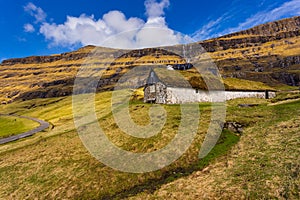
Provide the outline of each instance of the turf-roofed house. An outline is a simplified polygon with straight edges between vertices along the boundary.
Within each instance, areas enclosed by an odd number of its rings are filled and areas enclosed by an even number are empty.
[[[217,102],[221,100],[229,100],[239,98],[274,98],[276,95],[275,91],[271,90],[259,89],[242,89],[244,88],[235,89],[229,88],[224,82],[225,90],[217,90],[219,89],[209,91],[207,86],[204,80],[201,76],[191,72],[183,70],[175,70],[170,66],[160,66],[153,69],[151,69],[144,89],[144,102],[148,103],[167,104],[196,103],[194,102]],[[220,98],[215,98],[220,95],[224,96]],[[209,82],[214,83],[214,80]]]

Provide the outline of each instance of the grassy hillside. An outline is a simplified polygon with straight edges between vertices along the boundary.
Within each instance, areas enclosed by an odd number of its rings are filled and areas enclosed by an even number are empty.
[[[166,184],[152,193],[146,191],[130,198],[131,199],[232,199],[299,199],[300,195],[299,193],[300,179],[299,175],[300,159],[299,143],[300,139],[299,135],[300,129],[299,123],[300,105],[300,99],[296,101],[275,106],[261,106],[253,110],[248,110],[247,114],[233,106],[229,108],[229,113],[234,112],[236,116],[230,116],[230,120],[239,120],[252,125],[247,127],[238,144],[233,148],[229,154],[218,159],[208,167],[203,170],[195,172],[189,176],[181,178],[171,183]],[[237,102],[233,101],[230,105],[236,105]]]
[[[39,126],[40,125],[36,122],[32,121],[28,119],[21,118],[10,116],[1,116],[0,114],[0,138],[6,137],[22,133],[33,129]]]
[[[112,112],[120,113],[125,107],[113,108],[111,100],[113,88],[123,75],[142,66],[177,64],[186,64],[187,59],[166,50],[153,48],[129,51],[104,48],[91,46],[84,47],[72,52],[48,56],[34,56],[26,58],[5,60],[0,66],[0,113],[8,114],[12,113],[42,119],[51,123],[51,128],[27,138],[0,146],[0,199],[121,199],[125,198],[144,199],[258,199],[299,199],[299,171],[300,93],[296,90],[300,82],[300,41],[299,30],[300,16],[277,22],[266,24],[241,32],[205,41],[192,44],[193,48],[203,46],[221,73],[225,87],[229,90],[295,90],[279,92],[277,97],[271,100],[259,99],[237,99],[227,102],[226,122],[237,123],[244,128],[242,133],[235,133],[224,129],[214,149],[203,159],[198,159],[199,149],[203,142],[210,124],[212,113],[212,107],[210,103],[191,104],[199,107],[201,113],[197,133],[193,142],[184,155],[170,165],[157,171],[141,174],[124,173],[108,167],[98,161],[90,154],[81,141],[75,128],[71,96],[75,78],[82,65],[89,67],[79,79],[84,80],[102,77],[95,95],[95,107],[98,123],[112,143],[125,150],[136,153],[154,152],[166,146],[175,136],[180,126],[182,117],[180,105],[160,105],[165,109],[167,117],[163,129],[156,135],[146,140],[130,136],[120,129]],[[132,96],[129,105],[130,116],[137,125],[146,125],[150,123],[151,104],[142,103],[143,88],[139,88]],[[31,122],[0,116],[0,137],[18,133],[30,129],[37,125]],[[203,78],[194,68],[179,72],[195,87],[206,88]],[[142,83],[148,73],[144,72],[127,78],[131,84]],[[208,78],[214,83],[213,71],[197,54],[197,62],[210,72]],[[85,111],[87,99],[86,95],[81,95],[85,101],[75,107],[76,109]],[[170,48],[179,52],[184,48],[179,45]],[[252,107],[240,107],[239,104],[256,104]],[[192,113],[188,113],[184,119],[193,117]],[[161,120],[164,115],[159,115],[157,121]]]
[[[1,197],[10,198],[78,198],[83,199],[99,198],[120,195],[129,191],[140,191],[147,187],[154,189],[159,184],[172,180],[181,174],[190,173],[194,170],[203,168],[214,158],[226,152],[229,147],[237,142],[238,137],[229,132],[224,132],[219,143],[221,149],[208,159],[198,161],[198,151],[206,132],[210,115],[210,104],[199,105],[202,112],[201,123],[195,140],[187,152],[178,160],[170,166],[156,172],[141,174],[122,173],[105,166],[93,158],[83,146],[74,128],[72,116],[71,97],[66,98],[40,99],[16,102],[9,105],[1,106],[1,112],[5,113],[12,112],[19,114],[37,117],[51,122],[55,128],[47,132],[39,133],[32,137],[24,140],[0,146],[1,158],[0,165],[1,183],[2,187],[0,193]],[[112,142],[123,149],[134,152],[147,152],[164,147],[175,136],[180,120],[180,106],[176,105],[170,106],[164,106],[168,115],[166,123],[162,131],[156,136],[148,140],[137,139],[124,134],[116,125],[111,113],[110,92],[106,92],[97,94],[96,106],[99,123]],[[138,124],[149,123],[148,111],[151,105],[133,101],[130,105],[130,109],[133,120]]]
[[[0,154],[1,158],[0,165],[1,185],[0,196],[6,198],[22,199],[27,198],[74,198],[85,199],[120,198],[138,195],[143,197],[157,190],[156,195],[161,196],[160,191],[176,182],[194,177],[209,165],[209,168],[214,167],[221,171],[226,184],[233,184],[226,179],[231,180],[231,175],[219,168],[219,162],[235,162],[232,173],[238,173],[235,187],[241,187],[238,194],[243,194],[243,181],[250,180],[247,190],[248,192],[250,185],[262,181],[268,181],[268,177],[263,170],[251,180],[251,173],[255,173],[246,161],[255,156],[252,167],[263,164],[266,170],[271,169],[277,174],[280,166],[268,165],[274,160],[267,148],[268,143],[260,144],[270,137],[272,142],[283,142],[287,139],[291,139],[290,135],[277,135],[284,138],[273,138],[273,133],[268,131],[273,129],[276,136],[277,124],[281,127],[282,123],[288,123],[287,127],[294,127],[292,134],[297,133],[297,116],[299,116],[299,101],[285,105],[267,106],[268,101],[263,99],[240,99],[228,102],[227,121],[234,121],[243,124],[245,130],[238,145],[228,155],[223,157],[231,147],[238,142],[240,136],[224,131],[215,149],[204,159],[198,161],[198,152],[207,128],[211,113],[210,104],[200,104],[201,115],[200,124],[196,138],[187,152],[179,159],[171,165],[156,172],[141,174],[122,173],[105,166],[93,158],[84,147],[74,128],[71,101],[70,97],[62,98],[36,99],[28,101],[20,101],[7,105],[1,105],[0,113],[9,113],[14,112],[21,115],[26,115],[43,119],[52,123],[54,128],[46,132],[39,133],[32,137],[19,141],[0,146]],[[149,140],[142,140],[125,135],[117,126],[111,112],[111,91],[96,94],[96,113],[101,127],[105,130],[107,135],[113,143],[124,149],[134,152],[147,152],[159,149],[169,143],[170,139],[174,137],[180,121],[180,107],[176,105],[164,105],[168,115],[166,123],[161,133]],[[149,119],[148,112],[151,105],[142,103],[134,100],[130,105],[130,112],[134,121],[139,124],[147,124]],[[291,162],[292,166],[297,166],[296,152],[288,154],[289,158],[281,157],[282,163]],[[240,108],[236,105],[240,103],[257,103],[261,106],[250,108]],[[277,179],[278,183],[283,183],[290,188],[287,182],[288,174],[279,175]],[[290,151],[299,144],[279,149],[277,153]],[[219,195],[218,191],[212,190],[210,195]],[[192,194],[192,193],[179,192],[178,196]],[[170,189],[171,193],[184,190]],[[293,141],[297,142],[297,136],[293,135]],[[169,195],[169,193],[162,190],[162,194]],[[223,195],[231,195],[230,190]],[[197,187],[196,183],[188,188]],[[262,188],[263,195],[268,195]],[[239,148],[245,148],[240,153]],[[207,180],[218,181],[212,178]]]

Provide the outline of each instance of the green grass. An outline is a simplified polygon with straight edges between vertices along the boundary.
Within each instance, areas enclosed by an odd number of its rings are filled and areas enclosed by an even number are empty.
[[[234,100],[229,102],[230,106],[228,110],[228,120],[239,119],[245,124],[244,131],[238,143],[232,147],[228,154],[216,158],[214,162],[210,162],[209,167],[205,168],[202,172],[195,172],[186,177],[182,177],[162,186],[156,190],[151,192],[145,191],[131,198],[132,199],[233,199],[299,199],[299,184],[300,186],[299,171],[300,161],[299,157],[300,153],[299,149],[300,141],[299,135],[300,129],[300,100],[293,102],[271,106],[267,106],[262,101],[258,107],[250,108],[238,108],[238,103],[243,100]],[[250,102],[253,100],[245,100],[245,102]],[[219,148],[216,145],[215,149]]]
[[[243,79],[231,78],[225,78],[224,80],[225,88],[229,90],[273,90],[275,89],[261,82],[256,81],[252,81]]]
[[[274,103],[282,101],[289,100],[300,99],[300,91],[297,91],[293,92],[281,92],[277,93],[277,96],[275,98],[271,99],[271,102]]]
[[[5,196],[16,192],[18,198],[33,197],[48,198],[55,197],[64,197],[84,199],[125,196],[134,194],[145,189],[153,190],[162,184],[182,174],[186,175],[205,166],[215,158],[227,152],[228,148],[222,145],[231,143],[231,134],[224,132],[218,145],[219,150],[205,159],[199,163],[198,154],[207,129],[210,118],[210,104],[200,104],[201,116],[201,122],[194,141],[186,153],[171,165],[157,171],[143,174],[122,173],[105,166],[91,156],[84,147],[78,136],[73,123],[71,97],[65,98],[37,99],[29,101],[21,101],[0,107],[0,113],[15,113],[34,117],[50,121],[55,128],[41,134],[37,134],[23,141],[5,145],[0,148],[1,153],[0,172],[2,189],[0,195]],[[176,135],[181,117],[179,105],[164,105],[167,115],[166,123],[161,132],[155,136],[146,140],[128,136],[122,132],[115,123],[114,118],[111,112],[111,92],[97,94],[95,103],[99,124],[103,129],[110,141],[124,150],[135,152],[149,152],[164,147]],[[149,121],[148,111],[151,105],[145,104],[140,101],[132,101],[130,105],[130,113],[135,123],[145,126]],[[28,154],[24,152],[38,152],[34,154]]]
[[[193,163],[189,166],[185,168],[180,168],[164,173],[162,178],[158,179],[152,179],[141,185],[135,187],[131,189],[109,197],[110,198],[122,199],[133,196],[141,192],[152,192],[159,188],[162,185],[167,184],[176,180],[179,178],[188,176],[196,171],[202,170],[210,164],[212,163],[218,158],[226,154],[232,147],[234,145],[239,141],[239,136],[236,135],[226,130],[223,131],[217,144],[206,157],[197,161]]]
[[[236,162],[237,165],[229,172],[232,177],[230,182],[227,186],[231,188],[237,185],[243,185],[241,193],[250,199],[272,199],[276,198],[295,199],[299,199],[299,174],[295,176],[297,169],[300,165],[299,160],[299,130],[300,101],[290,103],[282,104],[270,107],[265,109],[265,112],[269,111],[269,115],[267,119],[264,119],[264,123],[258,123],[250,129],[244,139],[244,142],[251,140],[251,144],[244,144],[239,157]]]
[[[141,192],[150,193],[181,178],[187,178],[195,172],[212,165],[220,160],[224,159],[239,142],[239,136],[224,130],[217,145],[204,159],[198,160],[199,147],[202,143],[210,121],[211,113],[211,107],[209,103],[198,104],[201,111],[200,125],[195,139],[185,154],[169,166],[154,172],[139,174],[124,173],[112,169],[102,164],[90,155],[79,138],[73,123],[71,97],[65,98],[37,99],[29,101],[22,101],[0,107],[0,113],[15,113],[35,117],[49,121],[53,124],[54,128],[46,132],[34,136],[22,141],[0,146],[0,165],[1,187],[0,196],[7,197],[12,195],[16,198],[62,198],[83,199],[122,198],[134,196]],[[166,123],[161,132],[154,137],[144,140],[126,135],[118,127],[111,112],[110,92],[96,94],[96,114],[99,120],[99,124],[103,129],[110,141],[122,149],[134,152],[149,152],[164,147],[175,136],[181,117],[179,105],[162,105],[167,113]],[[285,106],[267,106],[268,100],[246,99],[239,99],[228,102],[227,121],[235,121],[244,125],[246,129],[253,129],[258,133],[263,132],[265,127],[271,127],[280,121],[289,120],[298,115],[299,102]],[[148,112],[151,105],[135,100],[129,106],[132,119],[137,124],[144,125],[149,122]],[[238,108],[238,103],[258,103],[259,107],[247,108]],[[262,138],[251,137],[252,143]],[[242,135],[242,142],[247,143],[243,138],[248,135]],[[30,155],[26,152],[36,152]],[[237,166],[242,166],[238,162]],[[264,174],[261,172],[262,179]]]
[[[28,119],[20,118],[12,116],[0,116],[0,138],[2,138],[18,134],[31,130],[39,126],[39,124],[38,123]]]
[[[299,87],[295,86],[283,85],[279,85],[274,87],[275,88],[280,91],[280,90],[283,91],[300,90],[299,89]]]

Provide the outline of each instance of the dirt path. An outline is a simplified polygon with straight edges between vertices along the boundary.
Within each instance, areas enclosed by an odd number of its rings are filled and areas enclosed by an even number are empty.
[[[0,140],[0,145],[3,144],[4,144],[21,139],[27,137],[31,136],[43,130],[44,130],[50,126],[50,124],[48,122],[38,119],[30,117],[14,115],[2,114],[0,114],[0,116],[11,116],[15,117],[28,119],[36,122],[40,124],[40,126],[32,130],[16,135],[1,139]]]

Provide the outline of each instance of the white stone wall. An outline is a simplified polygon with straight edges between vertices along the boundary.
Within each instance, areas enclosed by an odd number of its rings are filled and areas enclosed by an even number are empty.
[[[275,98],[276,96],[276,92],[272,91],[273,92],[269,92],[269,98],[272,99],[270,98]]]
[[[211,91],[211,92],[199,90],[198,93],[196,89],[182,88],[172,88],[168,87],[167,92],[166,103],[169,104],[191,103],[194,102],[222,102],[222,101],[234,99],[239,98],[265,98],[265,92],[263,91]],[[269,92],[269,98],[274,98],[277,94],[274,92]]]
[[[183,88],[172,88],[168,87],[167,90],[167,98],[166,102],[169,104],[191,103],[194,102],[210,102],[211,100],[211,98],[208,92],[199,90],[197,94],[195,89]]]
[[[226,100],[229,100],[239,98],[266,98],[266,93],[263,91],[259,92],[261,91],[225,91],[226,95]],[[269,98],[273,98],[277,95],[276,94],[275,92],[270,92],[269,90]]]
[[[157,82],[159,83],[156,83],[155,87],[156,93],[156,103],[161,104],[166,104],[167,102],[166,103],[167,95],[167,87],[163,84],[161,82]]]

